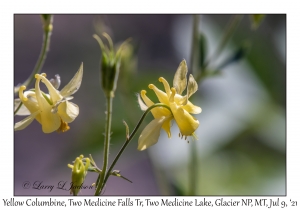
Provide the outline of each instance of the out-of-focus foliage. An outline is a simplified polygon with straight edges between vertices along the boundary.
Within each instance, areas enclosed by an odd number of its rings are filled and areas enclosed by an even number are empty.
[[[257,29],[265,17],[267,15],[261,14],[252,14],[254,15],[250,15],[250,16],[252,23],[252,27],[255,31]]]

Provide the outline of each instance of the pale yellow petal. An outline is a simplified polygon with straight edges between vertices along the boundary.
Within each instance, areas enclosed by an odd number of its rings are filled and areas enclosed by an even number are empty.
[[[195,93],[198,89],[198,85],[193,76],[190,73],[189,78],[187,89],[187,93],[184,97],[184,102],[183,100],[182,105],[186,105],[188,102],[189,97]]]
[[[175,74],[173,81],[173,86],[176,90],[177,93],[181,95],[182,93],[185,89],[187,84],[187,80],[186,77],[188,69],[187,70],[187,65],[185,60],[183,60],[179,65],[179,66]]]
[[[60,116],[62,120],[68,123],[72,122],[78,116],[79,112],[79,107],[75,104],[71,102],[67,101],[63,102],[58,106],[58,112],[57,112],[59,116]]]
[[[140,94],[137,94],[138,102],[139,105],[142,111],[146,111],[148,108],[148,107],[142,100]]]
[[[61,120],[58,114],[53,114],[51,113],[51,109],[45,109],[44,112],[41,112],[41,119],[42,129],[44,133],[50,133],[55,131],[59,128],[61,124]]]
[[[22,102],[19,98],[15,99],[14,100],[14,111],[16,111],[16,110],[19,106],[21,102],[22,104],[19,109],[17,113],[14,115],[23,116],[27,116],[31,114],[30,112]]]
[[[193,134],[198,127],[199,125],[199,121],[196,119],[186,111],[180,107],[178,107],[175,103],[171,103],[171,106],[170,106],[174,116],[176,122],[179,128],[182,135],[185,136],[189,136]]]
[[[198,106],[193,105],[189,100],[188,103],[185,105],[181,107],[186,110],[188,112],[192,114],[198,114],[202,112],[202,109]]]
[[[36,75],[35,92],[36,90],[36,98],[39,105],[40,113],[40,122],[42,126],[42,129],[44,133],[50,133],[56,130],[60,127],[61,121],[61,120],[58,114],[57,113],[53,114],[51,111],[52,107],[43,96],[40,90],[39,83],[42,78],[43,80],[43,76],[39,75],[38,76]]]
[[[14,127],[15,132],[16,131],[19,130],[23,130],[25,128],[30,124],[32,123],[32,122],[39,113],[39,111],[37,111],[19,122],[16,123]]]
[[[79,69],[72,79],[71,80],[60,92],[60,93],[64,98],[73,94],[80,88],[82,80],[83,74],[83,63],[81,63],[81,65]]]
[[[138,141],[138,147],[137,149],[141,151],[144,150],[157,143],[158,139],[160,135],[160,131],[164,122],[169,119],[167,118],[169,117],[160,117],[162,118],[155,119],[150,122],[144,129],[141,134]]]

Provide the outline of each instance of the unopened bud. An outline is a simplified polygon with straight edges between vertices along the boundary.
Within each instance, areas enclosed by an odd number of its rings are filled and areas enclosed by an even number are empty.
[[[126,42],[126,41],[122,44],[120,48],[119,48],[116,53],[113,46],[113,43],[109,35],[105,33],[103,33],[103,35],[107,40],[109,44],[109,47],[104,46],[104,45],[100,37],[96,35],[93,36],[98,42],[100,46],[102,52],[101,65],[100,64],[101,70],[101,79],[102,87],[107,98],[108,97],[114,97],[114,93],[116,89],[120,69],[121,61],[121,52],[122,48]]]
[[[41,17],[43,25],[43,27],[44,31],[49,32],[51,32],[53,28],[52,21],[53,23],[53,15],[47,14],[42,14]]]
[[[88,169],[90,165],[90,160],[89,158],[85,158],[85,163],[84,165],[83,158],[85,156],[81,155],[75,159],[74,164],[75,165],[68,164],[68,167],[72,169],[72,184],[70,190],[70,191],[73,195],[77,195],[79,192],[83,183],[84,183],[85,177],[87,173]]]

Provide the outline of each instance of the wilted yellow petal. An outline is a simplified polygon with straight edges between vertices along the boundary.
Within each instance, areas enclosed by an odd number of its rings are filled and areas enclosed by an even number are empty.
[[[185,60],[183,60],[180,64],[175,74],[173,81],[173,86],[176,90],[177,93],[181,95],[182,93],[185,89],[187,84],[187,80],[186,77],[188,69],[187,70],[187,65]]]
[[[198,89],[198,85],[194,78],[192,74],[191,75],[190,73],[189,78],[187,89],[187,98],[188,98],[195,93]]]

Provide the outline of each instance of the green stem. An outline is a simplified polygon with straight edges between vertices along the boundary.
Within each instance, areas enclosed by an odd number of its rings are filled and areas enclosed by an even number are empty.
[[[138,123],[122,147],[112,163],[105,176],[104,183],[103,181],[103,186],[104,186],[108,179],[113,168],[119,159],[122,154],[129,143],[133,138],[137,131],[141,125],[146,116],[153,108],[158,107],[163,107],[167,108],[172,114],[171,108],[166,105],[161,103],[157,103],[148,108],[144,113],[140,119]],[[103,189],[103,187],[100,192],[100,195]]]
[[[194,15],[193,28],[193,35],[192,42],[191,63],[192,71],[194,74],[196,78],[200,78],[203,72],[199,73],[198,69],[199,67],[198,62],[199,64],[199,55],[200,51],[198,42],[199,42],[198,38],[200,33],[199,28],[199,15]],[[198,171],[197,158],[197,149],[195,145],[194,146],[190,146],[190,169],[188,170],[189,174],[189,194],[192,195],[196,195],[197,182],[196,178],[197,176],[196,172]],[[201,69],[202,72],[205,69]]]
[[[191,50],[191,54],[190,59],[191,57],[191,67],[193,75],[197,78],[199,73],[198,70],[198,62],[199,54],[198,54],[200,50],[198,50],[198,38],[199,30],[198,32],[199,27],[199,23],[200,19],[199,15],[193,15],[193,26],[192,39]]]
[[[34,68],[34,69],[29,77],[22,85],[28,86],[31,84],[35,77],[35,74],[40,73],[41,70],[44,64],[47,54],[49,50],[50,43],[50,39],[52,32],[51,30],[46,30],[44,29],[43,43],[41,51],[37,62]],[[17,91],[19,90],[15,90],[15,94]]]
[[[198,186],[197,181],[197,177],[199,180],[198,171],[199,166],[198,164],[197,149],[196,145],[190,147],[191,150],[190,155],[191,160],[190,163],[190,171],[189,169],[190,175],[189,173],[190,177],[189,179],[190,183],[190,191],[189,195],[196,195],[197,187]]]
[[[21,107],[23,103],[20,101],[20,103],[17,108],[14,112],[14,115],[16,115],[16,114],[19,110]]]
[[[34,69],[29,77],[22,85],[26,86],[26,87],[30,85],[34,79],[35,78],[35,74],[40,73],[41,70],[44,64],[47,54],[49,50],[50,43],[50,39],[52,32],[52,24],[51,27],[44,29],[43,42],[41,51],[37,62],[34,68]],[[14,115],[18,112],[23,103],[21,101],[17,109],[15,110]],[[14,93],[17,93],[19,90],[19,88],[15,88]],[[50,30],[48,29],[51,28]]]
[[[99,184],[97,185],[95,195],[97,196],[101,194],[101,191],[105,184],[104,182],[104,178],[106,174],[108,162],[109,150],[110,141],[111,127],[112,108],[112,105],[113,97],[107,96],[106,100],[107,104],[106,121],[105,137],[104,148],[104,153],[103,164],[102,173],[99,174],[100,178]],[[110,172],[109,170],[108,173]]]

